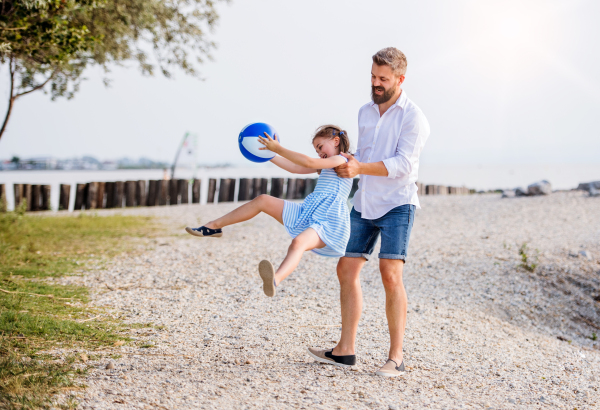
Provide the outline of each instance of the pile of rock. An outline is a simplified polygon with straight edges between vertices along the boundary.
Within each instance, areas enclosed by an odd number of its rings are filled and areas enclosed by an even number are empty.
[[[552,188],[551,183],[545,180],[543,180],[529,185],[526,189],[520,187],[515,189],[504,190],[502,194],[502,198],[515,197],[527,196],[531,196],[548,195],[552,193]]]
[[[587,191],[590,195],[591,196],[600,196],[600,181],[593,181],[595,182],[584,183],[580,183],[577,189]]]

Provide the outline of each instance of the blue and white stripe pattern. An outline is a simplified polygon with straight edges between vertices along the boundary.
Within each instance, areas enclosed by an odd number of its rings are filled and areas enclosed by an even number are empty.
[[[284,207],[282,216],[284,225],[288,233],[294,238],[308,228],[313,228],[326,245],[324,248],[311,250],[316,254],[328,257],[344,257],[350,233],[350,220],[347,202],[352,186],[352,178],[339,178],[333,169],[323,169],[320,175],[314,192],[307,196],[303,203],[284,201]]]

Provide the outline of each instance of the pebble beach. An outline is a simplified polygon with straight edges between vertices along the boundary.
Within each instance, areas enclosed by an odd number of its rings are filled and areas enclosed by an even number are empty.
[[[307,347],[334,347],[340,333],[339,288],[335,274],[336,260],[307,253],[296,271],[279,286],[275,298],[265,298],[257,271],[259,260],[268,259],[277,267],[291,242],[283,227],[265,215],[225,229],[223,238],[195,238],[183,232],[186,225],[198,226],[235,208],[234,204],[202,205],[98,211],[100,215],[113,213],[151,215],[165,227],[159,238],[137,240],[140,250],[88,268],[81,275],[60,279],[65,283],[86,284],[91,290],[93,305],[107,309],[106,314],[129,323],[152,323],[152,327],[139,328],[130,335],[133,341],[112,349],[89,353],[91,368],[83,382],[88,388],[73,395],[80,409],[461,409],[591,409],[600,407],[600,268],[600,200],[577,190],[536,197],[502,199],[496,194],[422,197],[415,221],[403,277],[409,299],[404,355],[407,372],[402,378],[386,379],[373,374],[387,359],[388,341],[384,290],[379,276],[377,256],[366,264],[361,275],[365,306],[358,332],[357,365],[351,370],[316,363],[306,353]]]

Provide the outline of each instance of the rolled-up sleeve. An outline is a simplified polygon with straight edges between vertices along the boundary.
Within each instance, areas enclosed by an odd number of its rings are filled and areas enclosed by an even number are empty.
[[[388,172],[388,178],[404,180],[409,178],[414,166],[418,163],[419,157],[429,133],[429,126],[423,114],[416,110],[408,114],[404,121],[401,133],[396,150],[396,156],[382,160]]]

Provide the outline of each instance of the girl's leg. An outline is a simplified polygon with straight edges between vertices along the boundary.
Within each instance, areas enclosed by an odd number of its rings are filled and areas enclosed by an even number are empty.
[[[278,284],[293,272],[299,263],[304,252],[310,250],[317,248],[322,248],[326,246],[324,242],[319,237],[316,231],[312,228],[308,228],[300,234],[294,238],[290,246],[289,246],[287,255],[279,267],[275,275],[275,283]]]
[[[283,212],[284,201],[280,199],[264,194],[241,206],[229,213],[219,218],[204,225],[206,227],[210,229],[219,229],[224,227],[230,225],[248,220],[263,212],[271,216],[279,222],[283,224],[282,216]]]

